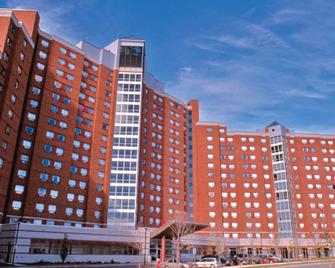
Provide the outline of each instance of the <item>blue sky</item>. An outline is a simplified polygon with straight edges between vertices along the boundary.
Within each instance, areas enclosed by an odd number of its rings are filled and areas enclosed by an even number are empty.
[[[331,133],[335,132],[335,57],[335,2],[331,0],[306,0],[302,1],[270,0],[233,0],[219,1],[173,0],[159,1],[111,0],[107,1],[87,0],[79,1],[11,0],[4,3],[7,7],[30,8],[39,9],[41,16],[41,27],[46,31],[57,35],[75,43],[83,39],[102,47],[119,37],[136,36],[146,38],[147,44],[148,70],[165,83],[167,92],[185,101],[194,98],[200,98],[201,120],[225,122],[232,130],[254,130],[265,126],[275,120],[299,132],[312,132]]]

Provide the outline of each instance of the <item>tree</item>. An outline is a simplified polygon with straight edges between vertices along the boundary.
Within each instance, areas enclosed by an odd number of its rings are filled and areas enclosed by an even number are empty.
[[[175,212],[170,222],[171,222],[170,229],[173,234],[174,237],[177,241],[177,245],[176,260],[180,260],[181,240],[181,238],[187,235],[192,234],[195,230],[195,226],[193,222],[188,219],[188,215],[185,212],[181,211],[175,211]]]
[[[328,250],[329,257],[333,257],[333,248],[335,245],[334,235],[333,232],[331,232],[329,228],[329,224],[325,224],[322,226],[323,232],[323,237],[322,237],[325,243],[325,248],[329,249]]]
[[[62,262],[63,263],[64,263],[66,258],[68,254],[69,244],[68,237],[65,233],[64,236],[64,237],[61,244],[60,255]]]

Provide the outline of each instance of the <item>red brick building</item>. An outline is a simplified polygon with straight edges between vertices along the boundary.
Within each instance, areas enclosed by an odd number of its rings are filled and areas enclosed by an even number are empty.
[[[1,140],[2,144],[0,181],[1,185],[1,216],[5,215],[2,220],[14,222],[21,218],[39,223],[71,222],[78,225],[105,223],[107,214],[109,182],[115,108],[117,70],[110,64],[103,64],[86,53],[81,47],[90,48],[90,44],[80,43],[78,47],[43,32],[38,27],[38,14],[34,11],[17,11],[3,10],[0,17],[7,29],[1,36],[2,70],[1,111]],[[109,51],[101,51],[107,58]]]
[[[263,243],[307,243],[308,239],[315,242],[334,233],[335,221],[335,155],[334,135],[295,134],[276,122],[257,132],[230,132],[227,126],[219,123],[200,122],[199,117],[199,102],[195,100],[185,103],[166,93],[162,84],[145,71],[145,41],[141,39],[119,39],[101,49],[83,41],[75,45],[40,30],[38,12],[1,9],[0,14],[0,187],[0,219],[2,223],[24,221],[39,224],[96,227],[119,225],[149,227],[159,227],[173,218],[176,211],[182,211],[189,220],[210,224],[203,234],[215,234],[235,245],[246,246],[251,241],[261,248]]]

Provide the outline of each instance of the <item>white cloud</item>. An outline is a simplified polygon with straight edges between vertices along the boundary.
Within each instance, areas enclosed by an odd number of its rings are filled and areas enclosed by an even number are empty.
[[[272,15],[270,19],[272,23],[277,24],[287,24],[292,23],[303,22],[304,19],[307,14],[306,11],[297,9],[285,8],[279,10]]]
[[[291,49],[290,45],[282,38],[274,32],[267,28],[261,25],[260,25],[243,21],[242,22],[238,22],[238,26],[234,34],[228,31],[214,35],[209,34],[209,35],[197,39],[195,42],[191,41],[190,43],[195,47],[199,49],[219,53],[223,53],[227,47],[250,50],[259,51],[269,50],[274,48],[278,48]]]
[[[250,48],[254,49],[255,47],[254,41],[248,38],[239,38],[231,36],[225,35],[220,35],[222,36],[213,37],[212,39],[220,43],[225,44],[232,47],[241,48]]]
[[[277,97],[267,98],[268,92],[265,86],[260,91],[257,79],[261,72],[261,68],[252,68],[252,66],[239,66],[231,62],[231,68],[229,71],[229,64],[225,67],[222,66],[224,74],[215,76],[210,74],[210,72],[201,71],[194,69],[190,72],[185,72],[184,68],[180,69],[179,78],[175,83],[168,85],[167,91],[172,94],[181,98],[186,102],[190,98],[197,98],[201,100],[201,120],[212,120],[220,121],[225,120],[234,120],[238,119],[240,114],[249,114],[254,116],[267,113],[264,108],[273,105],[277,103]],[[278,93],[274,90],[272,96],[274,96]],[[212,62],[203,67],[208,67]]]
[[[76,33],[72,28],[70,20],[66,20],[63,18],[76,8],[75,4],[68,2],[51,1],[43,0],[35,1],[37,0],[24,0],[26,1],[18,0],[12,0],[6,1],[6,5],[10,8],[17,9],[35,9],[39,12],[40,16],[40,28],[44,31],[50,34],[54,34],[70,42],[74,43],[78,40],[75,39]]]
[[[260,18],[255,17],[255,9],[252,9],[252,19],[248,21],[248,15],[238,18],[229,18],[230,26],[223,28],[219,31],[215,27],[207,30],[207,36],[194,36],[193,42],[188,42],[194,47],[202,50],[194,64],[188,64],[193,70],[191,75],[180,75],[177,81],[170,83],[170,88],[177,96],[181,95],[184,100],[195,97],[200,99],[200,104],[204,109],[205,119],[224,121],[235,128],[237,127],[254,129],[256,125],[262,126],[272,120],[287,121],[295,120],[298,128],[301,121],[300,116],[315,118],[315,113],[325,115],[329,112],[329,99],[335,91],[335,37],[333,33],[335,22],[335,6],[330,1],[322,0],[315,2],[309,0],[305,3],[284,1],[275,8],[267,11],[268,15]],[[325,117],[323,121],[332,120]],[[238,51],[230,48],[240,49]]]
[[[298,97],[302,97],[314,99],[323,99],[327,98],[327,95],[323,93],[315,91],[305,90],[301,90],[295,89],[293,90],[285,91],[285,94]]]
[[[257,46],[273,46],[285,48],[289,48],[290,46],[280,37],[272,31],[262,26],[255,24],[251,24],[247,26],[247,27],[249,31],[252,35]]]

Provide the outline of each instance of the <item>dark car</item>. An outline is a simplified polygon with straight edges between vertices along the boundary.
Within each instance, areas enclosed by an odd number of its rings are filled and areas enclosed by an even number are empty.
[[[230,257],[220,257],[221,263],[222,265],[227,266],[231,266],[235,265],[234,262],[234,260]]]
[[[247,258],[250,257],[246,254],[239,254],[241,253],[234,255],[232,258],[234,265],[243,265],[248,264],[247,262]]]

